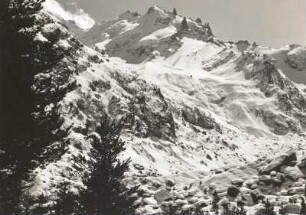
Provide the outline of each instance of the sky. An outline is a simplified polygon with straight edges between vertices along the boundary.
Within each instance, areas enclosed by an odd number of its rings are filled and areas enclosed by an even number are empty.
[[[277,48],[287,44],[306,44],[306,0],[58,0],[64,8],[73,12],[83,9],[87,13],[97,22],[114,19],[120,14],[128,10],[134,12],[145,13],[150,6],[158,6],[164,9],[171,11],[176,8],[179,14],[187,17],[196,18],[201,18],[203,22],[209,22],[212,28],[213,32],[219,39],[235,41],[248,39],[251,42],[256,42],[261,45],[269,46]]]

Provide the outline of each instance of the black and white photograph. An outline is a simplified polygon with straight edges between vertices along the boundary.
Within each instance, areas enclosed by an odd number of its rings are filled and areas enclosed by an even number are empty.
[[[306,0],[0,0],[0,215],[306,215]]]

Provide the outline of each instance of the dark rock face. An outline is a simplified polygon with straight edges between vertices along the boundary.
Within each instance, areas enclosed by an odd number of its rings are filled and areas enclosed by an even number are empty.
[[[199,126],[205,129],[211,129],[215,128],[216,124],[213,119],[196,107],[195,108],[185,107],[182,111],[182,115],[183,119],[190,123],[194,125]]]
[[[124,78],[118,73],[117,79],[119,83],[127,92],[131,94],[128,110],[129,113],[126,115],[126,119],[127,127],[132,130],[135,131],[135,135],[141,137],[146,137],[153,136],[158,138],[171,139],[175,138],[175,125],[172,113],[169,108],[169,106],[159,88],[153,85],[152,85],[141,79],[134,78],[128,79]],[[116,116],[116,113],[112,114]]]
[[[272,171],[280,171],[282,166],[290,166],[292,162],[297,160],[296,153],[293,151],[288,151],[288,152],[281,155],[275,158],[268,164],[262,168],[259,172],[261,174],[268,174]]]
[[[304,157],[298,164],[298,168],[301,170],[304,175],[306,175],[306,157]]]
[[[265,124],[270,127],[272,132],[279,135],[285,135],[291,131],[295,133],[301,133],[305,127],[306,114],[305,116],[306,99],[292,82],[287,78],[282,76],[273,62],[265,57],[252,52],[245,52],[237,61],[237,70],[239,71],[243,70],[245,74],[245,79],[251,79],[257,82],[256,87],[267,97],[276,96],[280,110],[285,114],[277,115],[271,111],[262,109],[258,109],[256,114],[262,117]],[[250,65],[253,65],[251,69],[246,68]]]
[[[228,187],[227,191],[227,195],[231,197],[235,197],[233,198],[237,197],[240,191],[238,190],[240,189],[234,186],[230,186],[232,187]]]
[[[167,186],[172,187],[176,184],[175,183],[173,180],[169,179],[168,178],[165,182]]]

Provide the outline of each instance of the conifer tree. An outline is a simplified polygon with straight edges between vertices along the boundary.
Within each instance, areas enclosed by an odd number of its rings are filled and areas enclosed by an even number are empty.
[[[31,47],[26,46],[31,44],[31,40],[26,36],[22,30],[33,24],[33,14],[40,9],[41,3],[33,1],[26,9],[26,3],[20,0],[5,0],[0,2],[0,23],[1,33],[0,44],[1,50],[0,65],[1,75],[0,80],[1,94],[0,98],[1,102],[0,111],[1,120],[0,131],[0,149],[1,153],[0,158],[0,206],[1,214],[19,214],[19,198],[21,194],[21,188],[20,181],[25,171],[22,161],[30,155],[26,153],[31,140],[30,135],[34,124],[31,115],[34,109],[33,101],[33,95],[31,92],[31,88],[34,78],[33,70],[31,69],[30,56],[27,52]]]
[[[268,199],[267,199],[265,203],[265,206],[264,215],[274,215],[277,213],[274,212],[274,208],[270,203]]]
[[[245,206],[244,202],[240,201],[237,201],[237,214],[240,215],[246,215],[246,211],[247,212],[244,208],[244,204]]]
[[[122,126],[113,122],[106,116],[101,122],[96,131],[97,135],[92,135],[89,137],[92,141],[93,150],[91,155],[95,160],[92,168],[92,172],[88,180],[85,181],[86,189],[81,196],[82,214],[104,215],[128,215],[131,211],[131,202],[128,198],[128,191],[123,183],[124,174],[128,169],[130,160],[120,161],[118,155],[124,151],[124,143],[120,138],[120,134]]]
[[[45,24],[45,20],[38,20],[36,16],[42,8],[42,4],[44,0],[1,0],[0,3],[0,69],[1,73],[0,80],[0,153],[0,214],[21,214],[20,209],[20,199],[22,192],[21,182],[27,179],[28,172],[36,166],[42,160],[44,148],[55,141],[60,141],[68,134],[68,130],[65,131],[59,130],[63,122],[58,112],[56,103],[60,100],[67,91],[72,89],[71,84],[67,87],[63,88],[56,87],[50,90],[51,85],[49,79],[47,78],[39,82],[34,79],[37,74],[50,72],[50,69],[55,67],[63,56],[60,51],[54,49],[54,44],[60,39],[55,37],[47,43],[44,44],[34,39],[36,35]],[[51,104],[50,109],[47,113],[44,108]],[[63,83],[66,79],[61,74],[57,77],[63,77]],[[37,84],[36,88],[33,84]]]
[[[304,196],[306,199],[306,180],[304,180]]]
[[[216,211],[218,211],[219,210],[218,203],[220,201],[220,197],[218,195],[216,191],[214,191],[212,195],[212,209]]]
[[[300,215],[306,215],[306,205],[305,200],[303,197],[301,203]]]
[[[282,202],[280,206],[279,213],[281,215],[286,215],[286,211],[284,207],[284,205]]]

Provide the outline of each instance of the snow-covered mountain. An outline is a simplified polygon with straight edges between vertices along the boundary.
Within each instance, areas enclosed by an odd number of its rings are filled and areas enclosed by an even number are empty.
[[[127,178],[128,183],[139,184],[144,194],[140,196],[137,205],[139,214],[156,214],[169,206],[169,201],[175,195],[178,204],[188,209],[200,205],[207,207],[211,198],[204,190],[217,188],[221,198],[226,192],[227,186],[239,184],[240,194],[250,206],[254,205],[248,195],[253,192],[265,193],[265,180],[258,174],[263,174],[270,183],[280,175],[288,177],[284,189],[295,183],[294,188],[303,186],[299,180],[304,175],[297,169],[296,160],[300,163],[305,154],[306,103],[305,90],[306,59],[305,46],[289,46],[279,49],[272,49],[245,42],[234,43],[222,41],[216,38],[209,24],[188,17],[184,25],[184,18],[157,7],[151,7],[145,15],[129,12],[123,13],[116,19],[96,24],[87,32],[71,29],[85,46],[78,47],[76,60],[80,67],[73,77],[76,82],[76,88],[70,92],[59,102],[61,115],[65,122],[64,126],[71,129],[69,150],[59,159],[33,170],[29,191],[33,195],[44,194],[52,199],[59,190],[54,185],[62,181],[68,181],[76,192],[83,186],[80,179],[88,170],[90,144],[86,140],[87,135],[94,131],[97,122],[103,115],[107,114],[114,118],[123,120],[125,125],[122,135],[127,148],[123,157],[132,157],[132,168]],[[70,36],[63,39],[59,46],[65,46],[68,50],[76,48],[71,44],[77,39],[60,24],[59,15],[42,10],[42,13],[54,20],[59,30]],[[288,193],[277,188],[273,194],[279,193],[285,200]],[[273,160],[271,156],[290,151]],[[37,40],[46,41],[46,37],[38,35]],[[285,161],[288,156],[291,160],[290,166]],[[47,31],[52,31],[54,26],[50,25]]]
[[[114,20],[98,24],[81,37],[82,42],[89,46],[112,57],[119,57],[127,62],[125,66],[137,71],[140,76],[147,80],[151,80],[160,87],[161,91],[170,96],[169,101],[178,100],[174,94],[182,92],[177,103],[186,102],[191,99],[194,106],[204,108],[212,114],[217,114],[223,121],[253,132],[272,132],[280,134],[287,134],[290,130],[296,133],[302,132],[305,127],[305,99],[296,85],[286,78],[283,73],[292,78],[305,73],[302,68],[303,62],[303,47],[298,47],[293,50],[273,50],[258,46],[246,46],[245,50],[241,50],[239,44],[228,43],[220,41],[214,37],[208,24],[202,24],[191,19],[187,19],[189,29],[184,29],[181,24],[183,17],[174,15],[157,7],[152,7],[142,16],[137,13],[126,12]],[[188,98],[182,98],[185,93]]]

